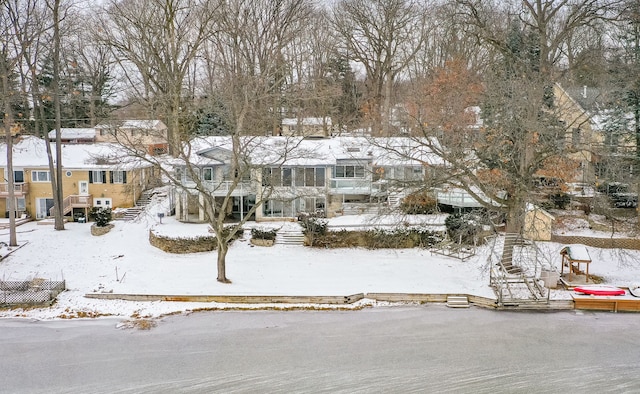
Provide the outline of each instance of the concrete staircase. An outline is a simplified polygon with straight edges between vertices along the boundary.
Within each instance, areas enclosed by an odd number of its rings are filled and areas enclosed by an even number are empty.
[[[301,228],[298,225],[297,228],[291,226],[287,226],[280,229],[277,233],[275,242],[276,244],[287,245],[304,246],[304,235]]]
[[[131,221],[136,219],[146,208],[151,201],[152,197],[152,193],[148,191],[145,191],[136,202],[135,206],[127,209],[122,217],[122,220],[127,221]]]

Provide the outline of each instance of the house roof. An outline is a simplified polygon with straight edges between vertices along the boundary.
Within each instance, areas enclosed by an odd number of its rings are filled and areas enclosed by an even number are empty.
[[[306,166],[319,165],[334,165],[339,161],[366,161],[379,166],[443,165],[444,161],[428,149],[425,144],[414,139],[400,137],[390,138],[338,137],[322,139],[306,139],[299,137],[292,138],[282,137],[244,137],[240,142],[243,146],[242,150],[253,164],[262,165]],[[194,139],[189,144],[190,151],[189,161],[194,164],[201,165],[209,164],[214,165],[220,164],[230,157],[232,148],[230,136],[217,136]]]
[[[61,138],[67,140],[73,139],[94,140],[96,133],[94,128],[61,128]],[[48,135],[49,139],[55,139],[56,135],[56,129],[49,131]]]
[[[298,124],[299,121],[301,125],[313,126],[325,126],[323,125],[331,126],[332,122],[331,118],[327,117],[324,118],[320,117],[306,117],[301,119],[295,118],[286,118],[282,119],[282,124],[289,126],[294,126]]]
[[[61,144],[63,169],[107,169],[130,170],[135,168],[148,167],[152,165],[139,158],[131,156],[119,145],[110,143],[94,143],[90,144]],[[13,144],[13,168],[48,168],[48,157],[44,140],[34,136],[26,136]],[[5,168],[7,163],[6,158],[6,143],[0,143],[0,166]],[[55,153],[55,144],[51,142],[51,151]]]
[[[120,129],[157,129],[166,128],[163,122],[159,120],[124,120],[122,121],[117,121],[110,123],[103,123],[95,126],[95,128],[112,128],[116,127]]]
[[[605,89],[585,86],[572,86],[568,87],[562,87],[566,94],[579,104],[583,109],[591,113],[595,113],[604,109],[607,107],[607,102],[609,99],[609,91]]]

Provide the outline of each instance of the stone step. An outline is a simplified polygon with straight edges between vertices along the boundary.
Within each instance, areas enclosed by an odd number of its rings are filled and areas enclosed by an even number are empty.
[[[288,230],[284,231],[279,231],[276,236],[276,244],[295,245],[300,245],[300,246],[304,245],[305,238],[303,233],[299,231],[291,231]]]
[[[449,307],[454,308],[466,308],[470,307],[469,300],[468,302],[468,297],[464,296],[447,296],[447,301],[446,305]]]

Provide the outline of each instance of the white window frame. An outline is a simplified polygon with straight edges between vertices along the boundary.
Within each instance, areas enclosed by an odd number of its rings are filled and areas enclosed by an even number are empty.
[[[95,207],[104,208],[112,208],[112,198],[94,198],[93,206]]]
[[[206,182],[212,182],[214,178],[214,172],[212,167],[204,167],[202,171],[202,180]]]
[[[50,182],[50,172],[47,170],[32,170],[31,173],[31,178],[32,182]],[[46,174],[45,179],[40,179],[40,175],[43,175],[41,174]]]
[[[105,178],[105,182],[103,182],[102,172],[104,171],[100,170],[92,170],[92,183],[95,184],[101,184],[106,183],[106,179]]]
[[[112,170],[113,183],[116,184],[124,184],[124,175],[125,171],[121,170],[114,170],[113,172]]]

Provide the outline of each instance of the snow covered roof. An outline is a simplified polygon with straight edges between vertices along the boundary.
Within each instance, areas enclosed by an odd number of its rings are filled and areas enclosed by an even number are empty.
[[[79,139],[88,140],[92,140],[95,138],[96,132],[94,128],[61,128],[61,138],[64,140]],[[56,129],[49,131],[48,135],[49,139],[55,139],[56,135]]]
[[[158,120],[126,120],[122,121],[117,121],[110,123],[106,123],[100,124],[95,126],[95,128],[112,128],[116,127],[120,129],[161,129],[166,127],[162,121]]]
[[[301,119],[295,118],[286,118],[282,119],[282,125],[293,126],[298,125],[299,121],[301,125],[310,126],[325,126],[323,125],[331,126],[332,122],[331,118],[327,117],[323,118],[319,117],[306,117]]]
[[[240,143],[244,146],[241,150],[249,159],[252,163],[266,165],[308,166],[315,165],[335,165],[337,161],[344,160],[366,161],[378,166],[443,165],[444,161],[428,149],[426,145],[414,139],[400,137],[390,138],[340,137],[321,139],[305,139],[301,137],[244,137]],[[192,140],[189,145],[189,161],[195,164],[202,164],[209,160],[213,163],[224,161],[230,156],[232,147],[230,137],[206,137]]]
[[[151,166],[139,158],[130,156],[120,145],[109,143],[93,143],[91,144],[65,144],[61,145],[62,155],[62,164],[65,169],[108,169],[117,168],[123,170]],[[13,144],[13,168],[48,168],[48,162],[45,141],[35,136],[26,136]],[[0,143],[0,166],[5,167],[7,162],[6,143]],[[51,142],[51,151],[55,153],[55,144]]]

